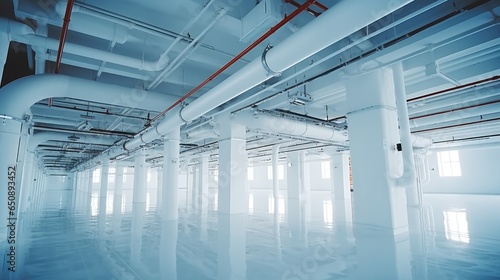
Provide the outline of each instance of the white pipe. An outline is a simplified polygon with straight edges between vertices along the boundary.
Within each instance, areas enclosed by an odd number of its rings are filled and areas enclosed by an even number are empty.
[[[497,103],[461,110],[452,111],[454,109],[447,109],[448,113],[436,115],[411,120],[412,127],[418,127],[430,125],[438,123],[460,120],[472,117],[490,114],[497,113],[499,110],[500,105]],[[455,108],[459,110],[459,107]]]
[[[223,9],[217,11],[215,18],[202,30],[198,36],[191,41],[177,56],[168,67],[164,68],[162,71],[147,87],[148,90],[154,88],[160,84],[165,78],[167,76],[170,74],[173,67],[177,68],[180,63],[182,63],[181,59],[186,53],[190,49],[201,40],[206,33],[211,30],[214,25],[218,22],[227,14],[227,10]]]
[[[347,36],[361,27],[366,26],[407,4],[413,0],[406,0],[395,3],[389,0],[379,1],[349,0],[343,0],[296,32],[267,52],[265,59],[269,68],[275,72],[281,72],[285,70]],[[124,149],[130,150],[144,144],[144,140],[149,142],[160,137],[170,131],[172,127],[176,127],[187,121],[191,121],[250,89],[258,85],[272,77],[263,66],[262,57],[255,59],[237,72],[185,107],[181,110],[172,110],[166,113],[164,119],[124,144]],[[327,26],[351,26],[352,28],[339,29],[335,32],[323,32]],[[119,154],[124,151],[120,146],[109,154]],[[375,16],[372,11],[380,11]]]
[[[37,146],[44,142],[52,140],[55,141],[68,141],[68,136],[72,135],[72,134],[53,132],[39,132],[33,134],[29,141],[28,145],[27,150],[31,152],[34,152]],[[83,136],[77,141],[92,144],[97,144],[112,145],[115,141],[115,139],[95,136]]]
[[[4,114],[10,116],[18,118],[22,118],[24,113],[34,104],[39,101],[51,97],[67,97],[120,106],[137,108],[145,110],[160,111],[167,106],[175,102],[176,98],[165,94],[130,88],[61,75],[46,74],[23,77],[12,82],[0,89],[0,115]]]
[[[251,111],[244,111],[238,113],[235,118],[235,121],[242,123],[251,129],[264,131],[279,134],[286,134],[296,136],[316,139],[326,141],[336,141],[343,142],[347,140],[347,136],[341,132],[337,131],[332,127],[327,127],[295,120],[263,114],[255,114]]]
[[[402,63],[398,62],[393,66],[394,80],[395,87],[397,108],[400,130],[400,136],[402,148],[403,162],[404,168],[403,175],[397,179],[397,184],[404,187],[414,183],[416,179],[415,170],[415,165],[412,147],[412,141],[410,131],[406,98],[406,92],[404,82]]]
[[[158,71],[166,67],[169,61],[168,56],[160,56],[157,61],[147,61],[113,53],[76,44],[67,41],[65,44],[64,52],[76,55],[83,56],[120,65],[141,70],[152,71]],[[59,40],[45,37],[35,34],[30,28],[30,27],[22,23],[3,18],[0,18],[0,33],[4,32],[8,34],[8,38],[13,41],[30,45],[35,49],[41,49],[58,50],[59,46]],[[48,57],[44,57],[44,54],[37,53],[40,59],[48,59]]]

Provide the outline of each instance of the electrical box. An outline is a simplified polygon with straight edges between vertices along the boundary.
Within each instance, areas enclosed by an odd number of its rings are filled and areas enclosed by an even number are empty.
[[[284,8],[283,4],[281,0],[261,0],[242,20],[242,36],[240,39],[240,41],[247,43],[255,40],[283,19],[284,15]]]

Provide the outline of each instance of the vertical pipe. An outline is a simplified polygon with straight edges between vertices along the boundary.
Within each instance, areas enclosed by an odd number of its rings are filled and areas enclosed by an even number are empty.
[[[178,178],[179,174],[180,132],[180,127],[176,127],[165,136],[164,149],[164,164],[163,166],[164,178],[163,182],[162,215],[163,220],[178,220]]]
[[[60,37],[58,50],[56,64],[55,69],[55,73],[58,74],[60,69],[60,65],[62,60],[62,56],[66,39],[67,33],[68,32],[71,15],[74,2],[74,0],[68,0],[64,17],[64,21],[61,32]]]
[[[410,206],[420,206],[418,190],[416,185],[415,164],[411,139],[410,128],[407,105],[402,62],[394,63],[393,70],[396,101],[399,123],[399,129],[402,148],[403,162],[403,175],[397,179],[397,184],[400,186],[406,187],[407,205]]]
[[[2,81],[4,69],[5,64],[7,59],[10,41],[8,33],[0,32],[0,82]]]
[[[109,159],[105,159],[102,164],[101,171],[100,184],[101,184],[100,188],[99,203],[98,229],[99,235],[103,236],[105,232],[106,216],[106,208],[107,192],[108,186],[109,164]]]

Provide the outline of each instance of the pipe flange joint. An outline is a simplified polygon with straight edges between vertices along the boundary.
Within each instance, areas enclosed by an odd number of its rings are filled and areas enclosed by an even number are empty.
[[[281,76],[282,72],[276,72],[271,69],[268,64],[266,59],[266,55],[269,50],[272,49],[273,46],[269,45],[268,44],[262,54],[261,58],[261,62],[263,67],[267,73],[268,76],[278,77]]]

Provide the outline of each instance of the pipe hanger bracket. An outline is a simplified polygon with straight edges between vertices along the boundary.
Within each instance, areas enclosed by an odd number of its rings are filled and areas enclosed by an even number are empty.
[[[268,76],[278,77],[281,76],[282,72],[276,72],[271,69],[268,65],[266,59],[266,55],[269,50],[272,49],[273,46],[269,45],[268,44],[262,54],[261,59],[262,65],[265,70],[266,71]]]

